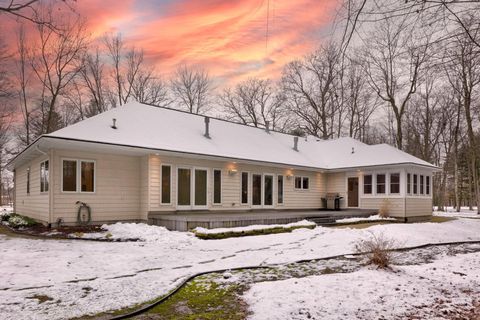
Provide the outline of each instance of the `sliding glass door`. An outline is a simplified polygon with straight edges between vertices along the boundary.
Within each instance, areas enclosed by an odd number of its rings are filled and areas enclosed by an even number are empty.
[[[206,169],[178,168],[177,175],[177,208],[181,210],[202,209],[207,209],[207,181],[208,173]]]

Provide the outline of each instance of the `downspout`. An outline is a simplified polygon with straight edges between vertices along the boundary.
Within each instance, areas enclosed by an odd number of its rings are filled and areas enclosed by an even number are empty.
[[[54,192],[55,188],[54,177],[54,171],[56,167],[54,163],[54,150],[52,149],[50,150],[49,161],[50,165],[49,166],[49,224],[51,224],[55,221],[53,221],[54,201]]]

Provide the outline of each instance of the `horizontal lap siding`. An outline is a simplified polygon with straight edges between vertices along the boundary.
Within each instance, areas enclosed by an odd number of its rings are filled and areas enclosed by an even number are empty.
[[[366,198],[364,197],[360,198],[360,199],[360,205],[362,209],[374,209],[378,210],[383,206],[387,206],[389,215],[393,217],[404,217],[404,208],[405,198],[398,198],[376,197],[371,197]]]
[[[253,208],[249,205],[241,204],[241,172],[245,171],[250,173],[249,182],[251,184],[251,173],[265,173],[274,175],[274,197],[275,207],[281,209],[308,208],[319,208],[321,205],[321,197],[325,190],[325,182],[324,175],[314,172],[293,170],[293,175],[309,176],[310,180],[310,190],[294,190],[294,178],[287,179],[287,174],[291,172],[287,169],[256,165],[207,160],[161,156],[152,156],[150,159],[150,186],[149,184],[150,211],[176,211],[176,191],[177,167],[195,167],[208,169],[208,207],[210,210],[245,209]],[[161,203],[161,164],[167,164],[172,166],[172,183],[171,204],[167,205]],[[222,169],[222,203],[219,205],[213,203],[213,169]],[[280,174],[284,175],[284,205],[276,205],[276,176]],[[234,167],[237,170],[236,174],[231,175],[227,172]],[[249,194],[251,193],[251,187],[250,185]]]
[[[340,201],[340,204],[342,208],[346,207],[346,176],[344,172],[341,172],[337,173],[331,173],[327,174],[327,178],[326,181],[327,185],[326,192],[329,193],[338,193],[338,195],[344,198]]]
[[[432,213],[432,198],[421,198],[407,197],[406,200],[407,217],[418,216],[430,216]]]
[[[141,179],[141,158],[109,154],[67,151],[55,151],[54,190],[54,199],[53,222],[62,217],[66,223],[76,222],[78,206],[75,204],[78,200],[86,203],[92,208],[92,221],[138,220],[142,218],[140,210]],[[96,160],[95,172],[96,184],[96,192],[92,194],[76,192],[74,193],[65,193],[61,191],[62,158],[85,160]]]
[[[16,213],[27,216],[42,222],[48,222],[49,214],[49,197],[48,193],[40,193],[40,163],[43,161],[49,159],[45,156],[43,156],[27,164],[16,169],[15,194],[15,201]],[[27,170],[30,166],[30,194],[27,194]]]

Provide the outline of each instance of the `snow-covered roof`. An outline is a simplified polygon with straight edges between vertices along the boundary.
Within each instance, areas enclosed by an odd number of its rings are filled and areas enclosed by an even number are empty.
[[[293,150],[294,136],[234,123],[214,118],[210,119],[210,140],[204,136],[205,128],[204,116],[196,115],[166,108],[161,108],[134,102],[108,111],[42,137],[67,139],[156,150],[177,152],[242,160],[255,161],[322,169],[336,169],[401,164],[413,164],[435,168],[431,164],[386,144],[368,145],[349,137],[330,140],[322,140],[311,137],[298,139],[298,151]],[[112,119],[116,119],[116,129],[112,128]]]

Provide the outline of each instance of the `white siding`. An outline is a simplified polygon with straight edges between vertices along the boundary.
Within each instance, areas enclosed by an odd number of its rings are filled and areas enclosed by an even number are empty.
[[[15,195],[15,205],[16,213],[28,216],[36,220],[44,223],[48,223],[49,217],[49,192],[40,193],[40,163],[49,158],[46,156],[42,156],[21,167],[16,168]],[[30,194],[27,194],[27,169],[30,168]]]
[[[325,175],[318,172],[312,172],[279,168],[266,166],[207,160],[187,158],[183,158],[160,156],[150,156],[150,179],[149,190],[150,200],[149,211],[172,211],[176,210],[176,191],[177,167],[195,167],[208,169],[208,208],[211,210],[233,210],[250,209],[251,205],[241,204],[241,172],[250,172],[249,181],[250,185],[249,194],[249,201],[251,204],[251,173],[257,173],[274,174],[274,208],[283,209],[291,209],[295,208],[312,209],[321,207],[321,198],[325,194],[326,186],[326,182]],[[161,164],[171,165],[172,169],[171,204],[161,204]],[[222,169],[222,204],[213,204],[213,169]],[[284,205],[276,205],[277,197],[277,191],[276,176],[280,174],[284,176]],[[308,176],[310,185],[308,190],[294,190],[294,176]],[[229,174],[229,169],[235,169],[238,171],[234,174]],[[293,175],[289,178],[286,176]]]
[[[85,152],[63,151],[54,151],[54,162],[55,164],[53,172],[54,190],[54,201],[52,222],[54,222],[59,218],[63,218],[66,223],[75,223],[78,206],[75,204],[78,200],[86,203],[92,208],[92,221],[138,220],[142,218],[140,200],[142,187],[141,186],[141,166],[142,158],[136,157],[125,156],[114,154],[105,154]],[[95,193],[66,193],[61,191],[62,161],[63,158],[74,159],[93,160],[96,162],[95,171]]]

